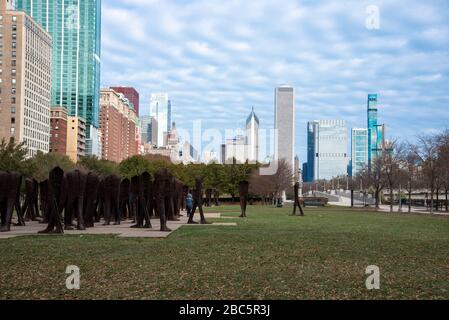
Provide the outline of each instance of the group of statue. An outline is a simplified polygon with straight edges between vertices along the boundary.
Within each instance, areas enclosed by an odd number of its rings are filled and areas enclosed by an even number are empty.
[[[25,197],[22,207],[21,202],[22,175],[18,173],[0,171],[0,232],[10,231],[14,209],[17,214],[17,226],[25,226],[26,221],[40,221],[48,226],[39,233],[62,233],[67,230],[92,228],[103,219],[103,225],[119,224],[124,220],[133,220],[132,228],[152,228],[151,218],[159,218],[161,231],[171,232],[167,225],[167,221],[178,221],[185,204],[186,196],[191,192],[193,199],[193,206],[188,219],[188,224],[195,224],[194,218],[195,210],[199,211],[201,224],[207,224],[203,210],[203,206],[219,205],[219,191],[215,189],[206,189],[204,198],[201,178],[195,177],[195,185],[193,190],[174,177],[168,169],[164,168],[157,170],[152,178],[150,173],[146,172],[128,179],[122,179],[114,174],[102,178],[94,172],[88,172],[77,169],[65,173],[61,168],[57,167],[50,172],[47,180],[40,182],[29,178],[25,179]],[[249,181],[240,181],[239,190],[241,213],[240,217],[245,218],[248,201],[249,187]],[[300,214],[304,215],[299,200],[299,182],[294,187],[295,197],[293,211],[294,216],[299,207]]]
[[[0,171],[0,232],[6,232],[11,230],[13,211],[17,212],[17,226],[25,226],[25,221],[40,221],[48,226],[39,233],[62,233],[66,230],[82,230],[93,227],[103,219],[103,225],[119,224],[124,220],[133,220],[132,228],[151,228],[151,218],[160,218],[160,230],[170,232],[166,221],[178,221],[184,206],[184,199],[190,191],[194,196],[194,207],[189,217],[188,223],[195,223],[193,219],[196,209],[200,214],[200,223],[206,224],[203,208],[203,193],[201,177],[195,178],[195,187],[191,192],[188,187],[174,177],[168,169],[160,169],[156,171],[153,177],[147,171],[130,179],[122,179],[118,176],[113,174],[102,178],[94,172],[86,172],[78,169],[66,172],[57,166],[49,174],[48,179],[39,183],[34,179],[26,179],[24,188],[25,192],[25,198],[21,206],[21,197],[22,177],[19,173]],[[212,190],[216,204],[219,196],[218,191]]]

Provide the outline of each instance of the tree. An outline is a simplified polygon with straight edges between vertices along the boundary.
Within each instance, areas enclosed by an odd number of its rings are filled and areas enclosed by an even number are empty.
[[[413,190],[419,186],[419,168],[420,160],[415,151],[416,148],[417,147],[409,143],[407,143],[404,148],[401,158],[402,165],[404,174],[405,185],[408,195],[408,211],[410,214],[411,210],[412,194]]]
[[[389,188],[390,196],[390,212],[393,212],[394,193],[394,189],[399,186],[399,182],[403,176],[401,165],[401,161],[403,156],[404,148],[404,144],[400,144],[396,140],[389,143],[387,148],[383,153],[383,164],[384,168],[383,171],[385,174],[385,180]],[[401,196],[399,193],[399,201],[401,201]]]
[[[13,142],[6,143],[4,139],[0,142],[0,171],[15,171],[20,173],[25,176],[31,176],[33,172],[33,168],[31,168],[26,160],[27,155],[28,151],[24,143],[16,144]]]
[[[440,142],[440,137],[436,135],[422,135],[418,137],[418,142],[416,146],[414,151],[417,156],[422,164],[422,170],[424,179],[428,190],[430,190],[430,212],[433,213],[434,205],[434,195],[436,188],[438,168],[438,161]]]
[[[96,173],[101,176],[106,176],[119,173],[119,169],[117,164],[114,162],[103,159],[99,159],[98,157],[94,156],[82,156],[78,162],[78,165]]]
[[[374,192],[375,202],[375,208],[379,210],[380,203],[380,199],[381,193],[387,183],[385,177],[385,157],[382,155],[377,155],[372,161],[370,170],[365,170],[362,174],[361,172],[360,178],[373,188]]]
[[[75,168],[75,163],[67,156],[54,153],[45,153],[38,151],[36,155],[32,158],[28,160],[33,172],[33,177],[38,181],[43,181],[48,179],[50,171],[56,167],[60,167],[63,171],[69,171]]]

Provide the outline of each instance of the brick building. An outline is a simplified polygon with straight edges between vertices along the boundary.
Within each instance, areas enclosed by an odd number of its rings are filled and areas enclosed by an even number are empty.
[[[108,160],[116,162],[120,162],[128,158],[139,154],[139,140],[138,119],[137,114],[132,105],[124,95],[110,88],[108,89],[101,89],[100,94],[100,128],[102,136],[102,158]]]

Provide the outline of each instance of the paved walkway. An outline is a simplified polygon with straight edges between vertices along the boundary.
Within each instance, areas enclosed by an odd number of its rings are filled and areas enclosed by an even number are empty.
[[[159,219],[151,219],[152,229],[141,229],[131,228],[132,221],[125,221],[118,225],[103,226],[102,223],[96,223],[94,228],[89,228],[85,230],[66,230],[64,234],[69,235],[97,235],[110,234],[125,238],[165,238],[183,226],[195,227],[200,226],[210,226],[208,225],[191,225],[187,224],[187,218],[185,213],[181,213],[184,215],[180,218],[180,221],[168,221],[168,227],[173,231],[169,232],[163,232],[159,231],[160,227]],[[40,224],[37,222],[27,222],[25,227],[12,226],[10,232],[0,233],[0,240],[22,236],[28,236],[32,235],[43,236],[37,232],[46,229],[46,224]],[[236,223],[227,223],[222,222],[218,223],[212,223],[211,226],[236,226]],[[221,218],[221,213],[206,213],[205,218]],[[199,215],[195,213],[195,220],[198,221]]]

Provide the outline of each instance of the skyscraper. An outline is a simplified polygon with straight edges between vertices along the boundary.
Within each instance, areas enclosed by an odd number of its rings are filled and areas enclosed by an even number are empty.
[[[274,149],[277,154],[279,160],[284,159],[291,167],[293,171],[294,167],[295,147],[295,91],[293,87],[287,85],[283,85],[275,89],[275,121],[274,126],[277,133],[277,139],[275,139],[275,144]]]
[[[28,15],[23,12],[13,10],[13,1],[0,0],[0,140],[5,139],[5,142],[24,143],[28,150],[28,157],[34,156],[38,151],[48,153],[50,146],[50,105],[52,44],[52,40],[49,34],[36,22]]]
[[[310,157],[310,153],[313,152],[313,166],[308,164],[307,167],[307,171],[313,170],[313,180],[330,179],[347,174],[348,159],[347,155],[348,139],[348,134],[345,120],[317,120],[308,123],[309,130],[312,130],[314,139],[313,148],[308,149],[309,153],[308,158]]]
[[[248,161],[255,162],[259,160],[259,125],[260,127],[259,119],[255,113],[253,107],[251,112],[246,121],[246,137],[247,151]]]
[[[167,93],[157,93],[151,95],[150,108],[150,113],[156,120],[158,124],[157,139],[157,147],[162,147],[164,143],[164,133],[169,132],[171,124],[170,125],[171,115],[171,103],[169,99]]]
[[[367,111],[368,129],[368,167],[370,168],[373,160],[379,155],[382,150],[383,146],[383,126],[378,124],[378,107],[377,109],[378,101],[378,94],[369,94],[368,97]]]
[[[16,0],[16,9],[24,11],[36,20],[45,30],[51,34],[53,41],[51,106],[62,106],[68,109],[68,115],[80,117],[86,120],[87,138],[87,152],[93,154],[100,154],[100,150],[96,150],[98,137],[99,115],[100,67],[101,8],[101,0]]]
[[[368,165],[368,129],[362,128],[363,129],[357,128],[353,128],[351,136],[352,136],[351,143],[351,176],[354,177],[365,169]]]
[[[304,173],[304,181],[309,182],[313,181],[314,179],[314,172],[313,167],[314,169],[315,149],[314,124],[313,122],[312,122],[308,122],[307,129],[307,158],[306,169]]]

